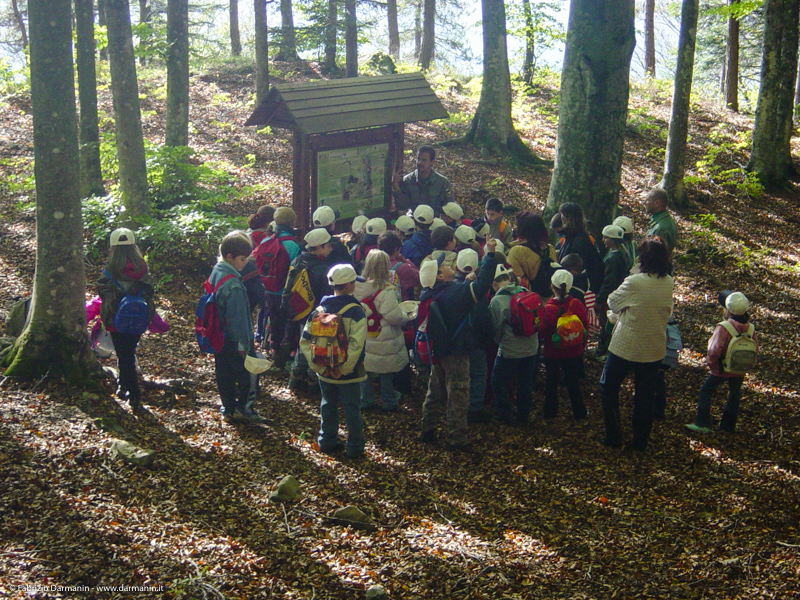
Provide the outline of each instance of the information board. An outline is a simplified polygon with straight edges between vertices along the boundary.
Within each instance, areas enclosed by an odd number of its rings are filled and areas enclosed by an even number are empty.
[[[344,219],[380,210],[385,207],[385,175],[389,146],[388,142],[376,144],[321,151],[317,151],[317,206],[327,205],[339,212],[340,218]]]

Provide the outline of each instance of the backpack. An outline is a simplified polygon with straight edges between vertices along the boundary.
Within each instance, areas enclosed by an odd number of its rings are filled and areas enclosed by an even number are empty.
[[[439,364],[440,360],[437,356],[434,344],[434,337],[442,341],[447,334],[447,328],[438,305],[433,297],[420,304],[418,311],[418,319],[422,319],[415,336],[414,347],[414,353],[418,363],[427,366]],[[472,319],[468,318],[459,324],[450,339],[455,339],[465,324]]]
[[[132,294],[125,290],[121,284],[113,278],[108,271],[104,269],[102,273],[122,291],[123,295],[119,302],[113,318],[113,326],[116,331],[120,333],[140,335],[146,331],[150,321],[150,312],[147,302],[142,295],[144,289],[142,285],[136,294]]]
[[[349,303],[336,313],[328,313],[324,311],[322,306],[318,308],[311,321],[310,330],[312,363],[324,369],[328,375],[336,378],[340,377],[339,367],[346,362],[349,342],[344,326],[343,314],[353,307],[358,306],[354,303]]]
[[[367,335],[371,337],[376,337],[380,334],[381,328],[381,315],[377,309],[375,303],[376,297],[383,291],[382,289],[375,292],[375,293],[361,300],[362,305],[366,308],[365,313],[367,313]]]
[[[579,318],[569,309],[574,299],[570,299],[570,302],[560,308],[556,324],[556,330],[551,339],[555,348],[562,351],[578,347],[583,347],[585,340],[585,330],[583,324]]]
[[[738,333],[733,325],[727,321],[722,321],[718,325],[723,327],[731,336],[722,360],[722,369],[725,374],[731,375],[742,376],[754,369],[757,359],[757,345],[753,338],[754,332],[754,328],[753,323],[749,324],[748,329],[742,333]]]
[[[540,259],[540,264],[536,275],[533,280],[529,282],[528,288],[532,291],[544,296],[548,297],[552,295],[551,288],[550,289],[552,275],[561,267],[551,259],[550,252],[549,244],[542,254],[528,246]]]
[[[293,269],[293,278],[290,273],[289,281],[293,282],[289,291],[287,303],[288,311],[288,316],[291,321],[299,321],[306,317],[312,310],[315,304],[315,299],[307,269]]]
[[[538,332],[543,316],[543,308],[539,294],[535,292],[526,290],[516,292],[512,295],[510,303],[510,324],[514,335],[519,336],[530,337],[534,335]]]
[[[213,288],[209,279],[203,285],[205,293],[201,295],[195,310],[196,319],[195,326],[195,335],[201,352],[215,354],[221,351],[224,345],[224,336],[222,323],[217,310],[215,300],[215,294],[222,285],[235,275],[229,274],[221,278]]]
[[[590,288],[585,291],[573,286],[574,289],[583,294],[585,307],[587,312],[587,323],[586,328],[588,335],[594,336],[600,332],[601,328],[599,319],[595,310],[596,302],[596,295]]]
[[[678,357],[681,349],[683,348],[681,335],[677,325],[672,319],[667,323],[666,332],[666,354],[661,363],[661,367],[666,369],[678,367]]]
[[[265,238],[255,247],[253,254],[258,271],[261,275],[262,282],[266,291],[275,293],[280,292],[285,285],[290,265],[290,257],[282,241],[297,241],[292,235],[273,235]]]

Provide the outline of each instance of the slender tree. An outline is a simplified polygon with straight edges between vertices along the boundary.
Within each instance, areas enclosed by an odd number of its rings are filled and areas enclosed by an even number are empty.
[[[420,67],[424,70],[429,69],[434,60],[435,46],[436,0],[423,0],[422,29],[422,35],[418,62]]]
[[[267,95],[269,91],[269,66],[268,43],[268,29],[266,0],[254,0],[255,22],[255,44],[256,66],[255,72],[256,86],[256,104],[259,105]]]
[[[389,39],[389,55],[395,60],[399,60],[400,56],[400,37],[398,21],[398,15],[397,0],[387,0],[387,15]]]
[[[747,170],[756,174],[763,184],[782,184],[795,173],[790,146],[793,118],[793,102],[798,61],[798,15],[800,0],[765,0],[765,23],[760,87],[755,116],[752,151]]]
[[[350,78],[358,76],[358,48],[356,0],[345,0],[345,38],[346,60],[346,76]]]
[[[107,22],[112,94],[116,131],[116,141],[121,193],[126,212],[125,219],[135,224],[139,218],[149,214],[150,208],[141,120],[137,74],[133,50],[130,15],[128,0],[106,0],[106,16]]]
[[[531,85],[533,77],[534,65],[534,44],[535,42],[533,29],[534,25],[533,16],[531,8],[530,0],[522,0],[522,9],[525,28],[524,36],[525,38],[525,50],[522,69],[522,77],[526,84]]]
[[[739,4],[740,0],[729,0],[729,4],[732,12],[728,15],[725,64],[724,93],[725,103],[728,109],[734,112],[739,112],[738,100],[739,60],[739,39],[740,35],[739,24],[739,18],[733,9]]]
[[[242,50],[239,23],[238,0],[229,0],[229,25],[231,48],[231,52],[232,56],[237,57],[241,55]]]
[[[655,0],[645,0],[644,37],[645,46],[644,50],[645,60],[645,74],[653,79],[656,75],[655,37]]]
[[[26,25],[21,11],[18,4],[18,0],[11,0],[12,8],[14,19],[20,31],[22,43],[23,48],[27,48],[29,43]]]
[[[416,61],[419,61],[422,47],[422,39],[423,35],[422,31],[423,27],[422,25],[423,21],[422,16],[422,7],[424,0],[416,0],[413,5],[414,7],[414,57]]]
[[[33,123],[36,196],[36,264],[29,318],[22,333],[3,355],[2,362],[7,377],[35,378],[50,374],[63,376],[72,383],[82,383],[101,369],[90,351],[85,320],[85,279],[82,224],[79,188],[78,138],[75,99],[71,28],[71,3],[67,0],[29,0],[31,96]]]
[[[677,61],[673,96],[665,159],[664,175],[660,185],[666,190],[672,203],[682,206],[686,201],[683,181],[685,172],[686,148],[695,51],[699,5],[699,0],[682,0],[682,8]]]
[[[566,49],[562,73],[555,165],[547,202],[546,215],[555,212],[560,204],[567,201],[580,202],[590,222],[595,239],[599,240],[602,227],[611,221],[619,195],[623,145],[628,103],[630,64],[635,43],[634,0],[571,0]]]
[[[278,52],[275,57],[275,60],[284,61],[299,61],[299,56],[298,58],[294,24],[292,0],[280,0],[281,24],[281,32],[278,47]]]
[[[148,0],[138,0],[139,6],[139,25],[148,25],[151,20],[151,12],[148,4]],[[150,40],[149,36],[140,38],[139,48],[140,48],[139,64],[144,67],[147,63],[148,56],[147,45]]]
[[[337,46],[338,16],[338,0],[328,0],[328,6],[327,17],[325,25],[324,64],[325,71],[329,74],[336,73],[339,69],[336,62]]]
[[[170,146],[188,146],[189,102],[189,4],[188,0],[168,0],[167,11],[167,95],[165,145]]]
[[[92,0],[75,0],[76,46],[80,112],[80,127],[79,131],[80,147],[80,197],[97,196],[104,196],[105,192],[100,163],[95,56],[94,17]]]
[[[106,27],[105,8],[105,4],[106,0],[97,0],[97,6],[98,26],[102,27]],[[99,54],[100,60],[104,61],[108,61],[108,51],[107,46],[103,46],[100,50]]]

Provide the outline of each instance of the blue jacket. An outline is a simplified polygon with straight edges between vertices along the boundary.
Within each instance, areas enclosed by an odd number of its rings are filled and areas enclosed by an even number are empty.
[[[230,274],[235,276],[223,284],[215,294],[215,302],[219,316],[222,322],[225,342],[236,342],[238,351],[248,352],[252,347],[253,330],[247,293],[240,274],[233,266],[224,261],[220,261],[214,267],[209,277],[212,286],[216,286],[217,282],[225,276]]]
[[[417,230],[412,237],[404,242],[401,248],[401,253],[403,257],[411,261],[419,268],[424,258],[433,252],[433,248],[431,241],[431,234],[430,230]]]

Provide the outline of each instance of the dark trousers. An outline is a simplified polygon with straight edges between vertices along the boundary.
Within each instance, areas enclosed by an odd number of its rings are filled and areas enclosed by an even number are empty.
[[[530,414],[532,403],[532,396],[537,367],[537,354],[522,358],[510,358],[497,356],[492,370],[491,381],[497,415],[502,420],[511,420],[511,407],[509,397],[509,381],[514,380],[516,385],[517,420],[526,423]]]
[[[138,382],[138,377],[136,371],[136,351],[141,335],[115,332],[110,333],[118,360],[119,372],[119,386],[120,390],[123,394],[127,392],[129,399],[136,401],[140,400],[141,395]]]
[[[654,407],[654,417],[660,420],[665,417],[666,405],[666,383],[665,378],[667,370],[662,367],[657,370],[655,382]]]
[[[605,427],[605,444],[611,446],[621,446],[619,392],[622,384],[632,369],[634,374],[634,390],[632,424],[633,436],[631,445],[635,450],[644,451],[647,445],[652,427],[654,412],[655,381],[660,361],[641,363],[627,360],[609,352],[600,380],[600,384]]]
[[[244,365],[245,357],[239,354],[237,342],[226,342],[222,350],[214,355],[215,361],[215,372],[217,387],[221,398],[223,414],[232,414],[237,409],[243,411],[246,407],[251,383],[250,376]]]
[[[582,397],[580,382],[583,371],[583,365],[582,356],[564,359],[546,358],[544,360],[546,371],[545,394],[545,401],[543,411],[544,419],[556,418],[558,410],[558,399],[560,376],[563,371],[565,386],[566,384],[574,419],[584,419],[588,415]]]
[[[270,321],[270,328],[269,335],[270,341],[269,345],[272,350],[276,352],[279,350],[286,337],[286,319],[284,313],[280,308],[282,299],[281,295],[271,294],[266,294],[266,312],[268,313]]]
[[[697,413],[695,419],[695,424],[702,427],[711,427],[710,413],[712,398],[716,389],[727,381],[729,386],[729,395],[719,425],[719,429],[733,433],[735,430],[741,396],[741,389],[745,377],[723,377],[710,374],[700,389]]]

